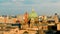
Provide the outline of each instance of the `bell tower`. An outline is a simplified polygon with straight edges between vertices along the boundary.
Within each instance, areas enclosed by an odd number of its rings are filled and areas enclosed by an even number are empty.
[[[58,18],[58,14],[56,12],[54,16],[55,23],[58,23],[59,22]]]

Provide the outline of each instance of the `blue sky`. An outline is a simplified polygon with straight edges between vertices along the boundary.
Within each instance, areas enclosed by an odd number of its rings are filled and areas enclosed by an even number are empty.
[[[14,15],[23,14],[27,11],[29,14],[31,11],[33,7],[36,13],[37,12],[38,15],[54,15],[52,14],[56,13],[60,14],[60,0],[0,0],[0,15]]]

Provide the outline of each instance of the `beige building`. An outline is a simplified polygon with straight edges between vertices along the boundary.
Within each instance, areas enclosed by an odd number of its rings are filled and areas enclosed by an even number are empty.
[[[17,19],[18,18],[10,18],[12,19],[8,19],[7,18],[6,23],[16,23]]]
[[[0,19],[0,23],[16,23],[17,18],[15,18],[3,17],[1,15]]]
[[[5,22],[4,17],[1,16],[0,19],[0,23],[4,23]]]

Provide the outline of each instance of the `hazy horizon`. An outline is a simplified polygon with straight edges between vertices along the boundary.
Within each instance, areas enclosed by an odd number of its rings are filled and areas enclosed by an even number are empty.
[[[54,15],[52,14],[56,13],[60,14],[60,0],[0,0],[0,15],[14,15],[23,14],[27,11],[29,14],[31,11],[33,7],[35,11],[38,15]]]

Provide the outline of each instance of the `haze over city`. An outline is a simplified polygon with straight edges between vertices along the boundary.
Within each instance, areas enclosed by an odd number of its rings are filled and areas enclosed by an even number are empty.
[[[53,15],[54,13],[58,13],[59,15],[60,11],[60,0],[0,0],[0,15],[14,15],[23,14],[27,11],[29,14],[31,11],[33,7],[35,11],[38,15]]]

